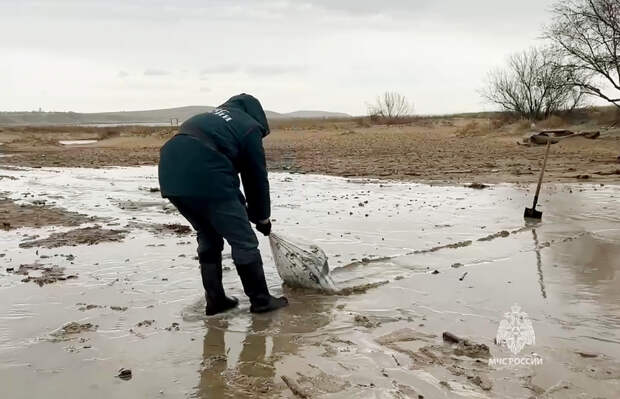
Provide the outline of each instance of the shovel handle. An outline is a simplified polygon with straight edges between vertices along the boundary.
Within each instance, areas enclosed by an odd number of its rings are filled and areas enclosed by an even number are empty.
[[[538,182],[536,192],[534,198],[533,204],[533,208],[531,209],[535,209],[540,191],[546,166],[548,156],[551,143],[551,139],[548,139],[545,152],[543,163]]]

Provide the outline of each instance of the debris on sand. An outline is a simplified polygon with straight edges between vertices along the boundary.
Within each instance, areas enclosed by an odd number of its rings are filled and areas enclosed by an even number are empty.
[[[339,267],[342,268],[351,268],[370,264],[371,263],[383,262],[389,260],[393,258],[393,256],[385,256],[381,257],[375,257],[371,258],[365,257],[361,259],[363,260],[355,260],[352,262],[344,266]]]
[[[450,266],[453,268],[459,268],[463,266],[463,264],[458,262],[456,263],[454,263]]]
[[[139,187],[139,190],[144,191],[150,192],[151,193],[155,193],[160,192],[160,188],[158,187]]]
[[[37,262],[30,264],[21,264],[17,271],[13,268],[7,268],[7,272],[25,276],[21,281],[24,282],[34,282],[40,286],[70,279],[74,279],[78,277],[77,275],[66,275],[64,272],[65,268],[54,265],[52,266],[46,266]],[[31,275],[32,272],[39,272],[39,275]]]
[[[8,230],[17,229],[23,227],[39,227],[52,225],[65,226],[77,226],[81,224],[98,220],[96,217],[89,217],[83,214],[68,211],[61,208],[43,205],[24,204],[18,205],[14,200],[0,197],[0,230]]]
[[[490,241],[497,238],[504,238],[509,236],[510,234],[510,232],[509,232],[505,230],[498,232],[478,239],[477,241]]]
[[[403,397],[409,398],[424,399],[424,396],[420,394],[413,388],[407,385],[402,384],[398,384],[397,387],[398,391],[396,392],[403,395]],[[397,397],[401,397],[400,395]]]
[[[382,281],[363,284],[350,287],[345,287],[338,290],[329,294],[346,296],[366,293],[368,290],[382,286],[389,283],[389,281],[386,280]]]
[[[491,390],[493,386],[491,382],[488,378],[484,376],[476,375],[474,376],[470,375],[466,377],[473,383],[478,386],[482,389],[486,391]]]
[[[480,344],[472,343],[467,340],[463,340],[454,350],[454,354],[458,356],[466,356],[472,358],[479,358],[486,359],[490,358],[490,351],[489,347],[485,344]]]
[[[467,241],[463,241],[444,245],[433,247],[429,249],[420,250],[416,250],[410,253],[406,254],[407,255],[419,254],[426,253],[430,253],[435,252],[442,249],[455,249],[463,247],[466,247],[472,244],[472,240],[465,240]]]
[[[309,364],[308,366],[318,371],[313,375],[307,375],[297,372],[297,378],[295,379],[288,377],[288,384],[285,379],[286,384],[298,397],[305,398],[318,397],[323,396],[326,394],[333,394],[345,392],[352,384],[348,381],[332,375],[328,374],[321,370],[316,366]]]
[[[47,238],[36,240],[26,241],[19,244],[19,248],[28,248],[37,247],[54,248],[66,246],[91,245],[95,245],[104,242],[119,242],[123,240],[127,234],[127,230],[113,230],[103,229],[98,224],[97,226],[76,229],[60,233],[53,233]]]
[[[175,223],[171,224],[160,224],[156,223],[152,224],[131,222],[124,227],[129,228],[134,228],[147,230],[153,234],[158,235],[175,234],[179,236],[187,235],[192,233],[192,230],[190,226]]]
[[[470,246],[473,242],[470,240],[463,241],[437,246],[427,249],[422,249],[409,252],[403,255],[414,255],[428,253],[432,253],[444,249],[455,249]],[[392,259],[396,256],[385,256],[387,257],[382,257],[370,259],[365,258],[361,261],[357,261],[341,267],[339,269],[349,268],[367,264],[375,262],[381,262]]]
[[[97,327],[98,326],[91,324],[93,323],[86,323],[82,324],[75,322],[70,322],[62,327],[61,329],[62,333],[67,334],[72,334],[79,333],[83,331],[95,331]]]
[[[132,370],[130,369],[120,368],[117,377],[123,380],[130,380],[132,377]]]
[[[92,304],[80,303],[75,304],[78,306],[81,306],[77,309],[80,311],[85,311],[97,308],[104,308],[104,306]]]
[[[358,325],[360,325],[367,328],[373,328],[377,327],[381,325],[381,322],[374,320],[372,320],[366,316],[357,314],[359,315],[355,315],[354,320],[354,322]]]
[[[572,137],[581,136],[592,140],[600,137],[600,131],[592,131],[574,132],[569,130],[563,129],[559,129],[557,130],[546,130],[532,135],[524,139],[524,143],[528,141],[534,144],[541,145],[545,145],[549,140],[553,144],[558,143],[559,141],[568,137]]]
[[[427,334],[408,328],[403,328],[375,339],[377,343],[397,352],[407,355],[413,362],[412,369],[424,368],[435,365],[443,367],[453,375],[457,377],[466,377],[469,382],[478,386],[485,391],[491,390],[493,386],[487,375],[486,362],[480,359],[490,359],[490,352],[488,346],[481,344],[476,344],[447,331],[442,334],[443,344],[437,344],[435,335]],[[452,389],[445,379],[445,384],[441,384],[448,389]],[[412,341],[419,341],[415,345],[407,344]],[[400,365],[397,359],[393,356],[396,363]],[[418,347],[417,351],[411,348]]]
[[[97,330],[98,326],[91,323],[86,323],[70,322],[59,329],[49,334],[55,338],[51,341],[56,342],[69,340],[72,338],[71,336],[85,332],[92,332]]]
[[[576,353],[582,357],[585,358],[594,358],[598,357],[598,354],[586,352],[578,351]]]
[[[155,320],[145,320],[140,322],[139,322],[135,325],[138,327],[146,327],[151,326],[154,322],[155,324]]]
[[[466,276],[467,276],[468,272],[465,272],[459,279],[459,281],[463,281]]]
[[[620,169],[616,169],[614,170],[605,171],[601,171],[595,172],[595,173],[602,176],[619,175],[620,175]]]
[[[444,332],[442,335],[444,342],[457,344],[461,342],[462,340],[461,338],[450,332]]]
[[[168,233],[173,233],[179,235],[185,235],[189,234],[193,231],[192,230],[189,226],[178,224],[164,224],[159,228],[159,232]]]
[[[171,325],[171,326],[164,328],[168,331],[180,331],[180,327],[179,323],[175,322],[174,321]]]
[[[226,355],[218,354],[212,354],[214,355],[205,356],[201,362],[202,370],[207,370],[218,366],[219,365],[223,365],[225,366],[227,361],[227,357]]]
[[[281,378],[295,396],[303,399],[310,398],[310,395],[304,391],[304,389],[292,379],[286,376],[282,375]]]
[[[477,182],[473,182],[473,183],[466,185],[465,186],[465,187],[475,189],[484,189],[489,187],[489,185]]]
[[[444,342],[451,344],[456,344],[456,347],[454,349],[454,354],[458,356],[466,356],[472,358],[490,358],[490,351],[489,347],[485,344],[479,344],[473,343],[466,339],[461,338],[452,333],[448,332],[444,332],[442,335]]]
[[[418,331],[414,330],[410,328],[403,328],[377,338],[375,340],[378,344],[384,345],[391,344],[397,342],[408,342],[417,340],[421,340],[428,341],[429,339],[436,338],[436,335],[422,333]]]
[[[533,382],[533,375],[527,375],[529,376],[522,377],[523,382],[523,386],[528,389],[535,393],[538,397],[538,395],[542,395],[546,393],[546,390]]]
[[[333,335],[331,335],[325,340],[328,342],[333,343],[344,344],[350,346],[356,345],[355,344],[355,343],[349,340],[341,338],[337,336]]]
[[[483,390],[487,391],[492,389],[493,385],[489,377],[483,374],[477,374],[480,372],[484,372],[484,368],[482,369],[475,367],[464,367],[456,363],[448,366],[445,368],[456,377],[465,376],[468,381],[478,386]],[[476,362],[480,362],[478,359]]]
[[[117,201],[116,204],[120,209],[130,211],[141,211],[147,208],[156,207],[161,207],[162,203],[158,201],[142,201],[127,200],[123,201]]]

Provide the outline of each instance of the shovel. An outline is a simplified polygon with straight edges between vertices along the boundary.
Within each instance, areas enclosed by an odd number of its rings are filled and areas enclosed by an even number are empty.
[[[538,198],[542,183],[547,161],[548,156],[550,147],[552,141],[550,137],[547,141],[547,143],[543,163],[538,182],[536,192],[534,197],[533,206],[532,208],[525,208],[524,214],[524,218],[536,219],[540,220],[542,217],[542,212],[537,210],[536,209]]]

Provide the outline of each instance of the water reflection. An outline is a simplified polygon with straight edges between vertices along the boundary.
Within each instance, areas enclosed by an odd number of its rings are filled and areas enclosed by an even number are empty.
[[[553,259],[559,264],[566,266],[573,276],[578,289],[576,290],[579,296],[591,299],[594,294],[600,302],[620,306],[620,292],[617,281],[620,268],[620,230],[608,230],[599,234],[593,233],[584,234],[577,238],[568,240],[560,245],[552,245],[550,249]]]
[[[228,324],[224,321],[220,327],[213,325],[208,327],[203,344],[203,371],[200,378],[199,391],[209,394],[202,397],[222,397],[227,385],[222,374],[226,369],[227,361],[225,341],[224,337]]]
[[[285,289],[285,293],[291,300],[289,307],[273,313],[262,315],[250,315],[249,324],[246,331],[238,332],[231,328],[231,323],[225,315],[220,318],[209,318],[205,321],[206,331],[203,343],[203,364],[196,396],[200,398],[237,398],[268,397],[277,395],[282,385],[275,379],[278,360],[284,356],[297,353],[304,335],[315,333],[331,321],[331,312],[336,299],[332,297],[325,297],[298,290],[293,291]],[[237,359],[234,353],[239,353]]]
[[[546,299],[547,297],[544,281],[544,279],[542,267],[542,263],[541,250],[537,234],[536,229],[532,229],[532,231],[535,247],[536,258],[537,266],[537,270],[539,278],[539,284],[541,292],[542,297]]]

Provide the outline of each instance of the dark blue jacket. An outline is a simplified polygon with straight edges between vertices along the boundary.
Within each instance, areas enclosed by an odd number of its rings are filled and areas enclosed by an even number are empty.
[[[241,94],[231,98],[213,111],[196,115],[187,120],[180,126],[179,133],[169,140],[160,150],[159,180],[162,197],[200,197],[214,200],[240,198],[245,201],[240,191],[239,173],[241,176],[250,220],[255,223],[259,220],[270,218],[270,201],[268,177],[262,140],[269,132],[269,127],[263,108],[257,99],[247,94]]]

